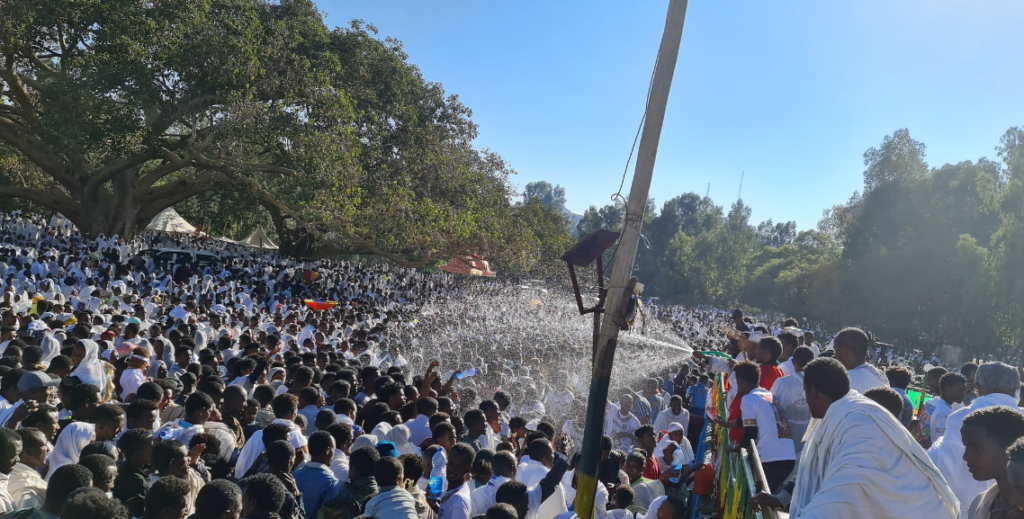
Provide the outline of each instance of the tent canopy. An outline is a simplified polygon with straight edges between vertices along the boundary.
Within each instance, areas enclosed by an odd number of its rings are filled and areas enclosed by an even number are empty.
[[[147,230],[161,232],[170,233],[193,234],[197,229],[184,219],[172,208],[167,208],[158,214],[147,227]]]
[[[249,247],[257,248],[265,250],[276,250],[280,248],[272,242],[263,230],[262,228],[257,228],[250,236],[243,240],[239,241],[235,243]]]

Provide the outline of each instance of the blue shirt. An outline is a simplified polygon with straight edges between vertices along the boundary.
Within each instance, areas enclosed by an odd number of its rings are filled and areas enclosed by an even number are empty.
[[[911,401],[905,389],[897,388],[893,387],[892,389],[896,391],[900,395],[903,402],[902,410],[898,418],[905,427],[908,427],[914,416],[914,409]]]
[[[699,384],[690,387],[687,391],[687,395],[691,402],[691,405],[696,409],[704,409],[706,405],[706,401],[708,393],[708,389],[705,385]]]
[[[339,492],[340,485],[330,468],[321,463],[315,462],[309,462],[292,473],[301,496],[306,518],[316,518],[323,503],[332,498]]]
[[[304,416],[307,421],[305,435],[307,438],[311,436],[313,432],[316,432],[315,422],[317,414],[319,413],[319,409],[314,405],[310,405],[298,410],[298,414]]]

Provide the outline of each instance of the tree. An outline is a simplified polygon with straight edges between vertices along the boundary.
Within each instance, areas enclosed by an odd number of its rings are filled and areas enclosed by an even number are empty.
[[[553,185],[546,181],[538,181],[529,183],[525,186],[523,194],[524,201],[534,198],[539,198],[545,206],[561,209],[564,208],[566,200],[565,193],[565,189],[559,185]]]
[[[478,133],[469,109],[437,83],[426,82],[395,39],[377,39],[376,28],[358,21],[330,32],[311,0],[199,0],[187,3],[163,1],[125,4],[111,0],[54,3],[13,0],[0,6],[0,158],[12,157],[17,166],[3,172],[12,182],[0,186],[0,198],[17,198],[68,216],[83,232],[131,236],[162,210],[202,195],[218,212],[186,202],[182,210],[214,220],[242,218],[249,226],[271,222],[284,252],[299,256],[345,253],[376,254],[405,265],[423,265],[447,255],[495,246],[511,212],[509,176],[514,173],[498,155],[471,146]],[[254,214],[245,204],[266,210],[270,218]]]
[[[517,203],[512,207],[509,228],[502,235],[507,237],[503,247],[499,248],[494,256],[496,267],[501,269],[502,276],[521,276],[544,277],[555,275],[564,275],[566,267],[560,258],[575,242],[569,230],[568,219],[558,208],[549,206],[543,203],[540,198],[528,198],[523,202]]]
[[[132,235],[162,210],[204,192],[231,190],[245,192],[269,204],[279,203],[263,183],[301,176],[306,183],[317,184],[345,169],[353,152],[353,115],[346,93],[331,87],[331,76],[341,65],[329,51],[330,37],[315,6],[307,0],[292,0],[274,4],[253,0],[198,0],[194,2],[40,2],[10,0],[0,7],[0,144],[17,153],[26,173],[22,181],[0,186],[0,197],[18,198],[66,215],[84,232]]]
[[[924,161],[925,153],[925,145],[913,139],[907,129],[903,128],[884,138],[882,144],[877,148],[871,148],[864,153],[864,163],[867,168],[864,173],[865,190],[866,194],[879,187],[894,183],[900,183],[912,181],[927,174],[928,168]]]

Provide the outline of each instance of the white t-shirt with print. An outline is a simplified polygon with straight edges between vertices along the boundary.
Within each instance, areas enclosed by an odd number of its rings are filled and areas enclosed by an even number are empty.
[[[758,387],[746,395],[741,402],[741,414],[744,427],[756,426],[758,430],[758,436],[756,442],[757,449],[763,463],[796,459],[795,446],[785,416],[780,413],[774,404],[772,394],[762,388]]]

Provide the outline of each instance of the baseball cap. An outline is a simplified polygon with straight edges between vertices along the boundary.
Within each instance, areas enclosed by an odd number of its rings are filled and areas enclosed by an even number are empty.
[[[31,371],[24,374],[18,382],[17,386],[18,392],[26,392],[35,390],[46,387],[54,387],[61,383],[59,379],[55,378],[44,372],[38,371]]]

